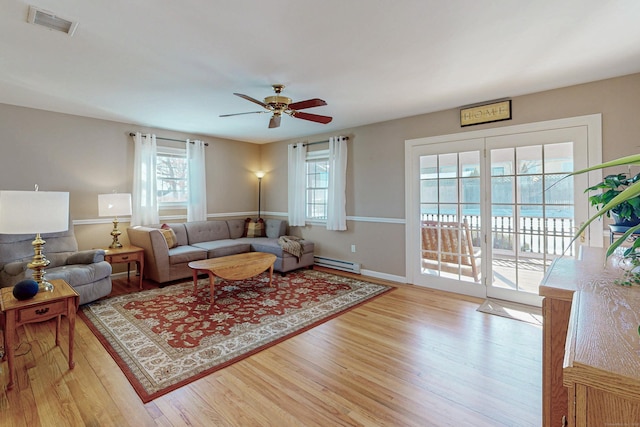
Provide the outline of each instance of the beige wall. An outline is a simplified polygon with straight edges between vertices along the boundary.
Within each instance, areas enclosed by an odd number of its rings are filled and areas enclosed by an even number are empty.
[[[403,225],[398,225],[394,220],[405,219],[404,180],[404,140],[571,117],[602,113],[603,129],[603,161],[637,152],[640,146],[640,121],[637,117],[640,112],[640,74],[511,98],[513,102],[513,120],[462,128],[459,124],[459,109],[454,109],[359,127],[331,133],[350,136],[347,194],[347,215],[354,217],[382,218],[382,222],[348,221],[348,232],[327,231],[318,225],[307,226],[293,231],[317,242],[319,254],[340,259],[362,263],[362,269],[403,277],[405,276],[405,231]],[[286,190],[287,170],[287,144],[293,142],[326,140],[331,134],[320,134],[310,138],[273,143],[263,146],[261,154],[263,168],[272,172],[265,181],[265,187]],[[267,190],[266,211],[287,212],[286,191]],[[356,253],[351,252],[351,244],[356,244]]]
[[[315,240],[318,254],[362,263],[362,269],[401,277],[405,276],[404,185],[404,141],[410,139],[598,113],[603,113],[603,160],[639,152],[640,73],[635,75],[513,98],[513,120],[461,129],[457,109],[422,115],[317,135],[304,140],[319,141],[338,134],[350,136],[347,193],[347,214],[357,220],[349,220],[346,232],[329,232],[317,224],[295,229],[291,232]],[[89,225],[75,226],[81,248],[107,246],[111,224],[97,217],[97,194],[114,191],[131,191],[133,147],[129,132],[138,130],[176,139],[199,138],[193,135],[5,105],[0,104],[0,189],[29,190],[37,183],[42,190],[70,191],[71,217]],[[210,144],[207,151],[208,214],[213,215],[242,215],[257,210],[257,181],[252,172],[262,169],[268,172],[263,181],[262,210],[280,216],[287,212],[287,144],[299,140],[260,145],[206,137],[199,137]],[[161,212],[161,215],[184,215],[184,212]],[[352,244],[356,244],[356,253],[351,252]]]
[[[0,104],[0,190],[32,190],[37,183],[42,191],[70,191],[70,214],[72,219],[82,224],[74,227],[81,249],[109,246],[111,239],[109,235],[112,228],[111,219],[98,217],[97,194],[114,192],[131,192],[133,168],[133,140],[128,134],[133,131],[150,132],[162,137],[177,139],[201,139],[209,143],[206,153],[208,204],[208,214],[241,214],[255,211],[257,200],[257,182],[253,172],[259,169],[259,145],[142,127],[128,124],[55,113]],[[186,216],[186,210],[160,211],[161,216]],[[126,242],[126,223],[121,223],[122,241]],[[159,145],[179,145],[179,143],[158,140]]]

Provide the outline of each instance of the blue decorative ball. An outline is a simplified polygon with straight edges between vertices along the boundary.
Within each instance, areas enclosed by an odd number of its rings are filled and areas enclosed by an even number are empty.
[[[16,299],[20,300],[24,300],[29,299],[35,296],[38,292],[39,288],[38,283],[34,280],[30,279],[26,279],[16,284],[13,289],[13,294]]]

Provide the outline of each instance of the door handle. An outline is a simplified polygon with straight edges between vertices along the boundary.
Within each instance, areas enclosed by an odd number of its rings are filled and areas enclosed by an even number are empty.
[[[587,229],[583,230],[579,237],[580,238],[580,242],[583,243],[586,241],[586,233],[585,235],[586,230]],[[577,231],[578,230],[584,225],[584,222],[580,222],[580,227],[573,227],[573,229]]]

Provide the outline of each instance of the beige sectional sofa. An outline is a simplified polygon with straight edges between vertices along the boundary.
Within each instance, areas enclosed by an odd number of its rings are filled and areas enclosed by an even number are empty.
[[[265,219],[266,237],[243,237],[245,226],[245,219],[231,219],[165,224],[174,231],[178,246],[170,248],[161,230],[163,224],[129,227],[127,231],[130,243],[144,249],[145,257],[144,277],[162,283],[192,277],[192,271],[188,266],[189,262],[199,260],[254,251],[272,253],[276,255],[274,270],[283,273],[296,269],[313,265],[314,259],[314,243],[306,240],[301,241],[303,253],[300,259],[282,249],[278,242],[280,236],[287,235],[287,221],[276,219]]]

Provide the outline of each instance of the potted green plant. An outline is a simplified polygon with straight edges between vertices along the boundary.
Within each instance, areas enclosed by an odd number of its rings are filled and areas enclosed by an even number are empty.
[[[592,222],[604,215],[610,216],[610,212],[630,219],[633,213],[640,213],[640,179],[639,175],[629,178],[623,173],[619,175],[610,175],[601,183],[593,187],[589,187],[586,191],[599,188],[607,190],[590,202],[598,206],[598,212],[588,219],[578,230],[575,235],[574,240],[580,236]],[[591,171],[605,168],[629,165],[640,165],[640,154],[635,154],[599,164],[594,166],[573,172],[569,176],[586,173]],[[609,257],[627,238],[640,229],[640,224],[629,227],[626,231],[611,244],[605,256]],[[640,239],[636,239],[629,249],[625,249],[624,257],[637,258],[636,249],[640,247]],[[624,175],[623,179],[618,177]]]
[[[601,191],[598,193],[590,196],[589,200],[592,206],[596,206],[599,211],[619,194],[627,188],[640,180],[640,173],[634,176],[629,176],[625,173],[606,176],[602,182],[586,189],[585,192],[594,191]],[[640,224],[640,197],[634,197],[620,203],[609,211],[606,212],[606,216],[613,218],[614,223],[611,227],[612,231],[620,232],[624,232],[630,227]]]

